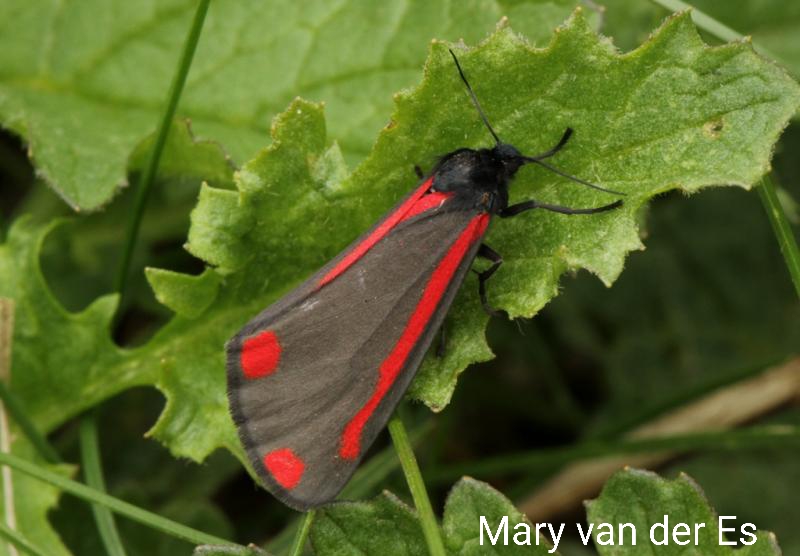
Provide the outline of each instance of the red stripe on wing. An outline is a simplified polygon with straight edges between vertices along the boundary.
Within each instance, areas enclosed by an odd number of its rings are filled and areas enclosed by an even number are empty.
[[[390,232],[395,226],[405,218],[407,214],[431,187],[433,178],[430,177],[404,202],[375,228],[372,233],[341,259],[319,282],[316,287],[320,288],[332,281],[358,260],[371,248]]]
[[[420,300],[392,351],[382,363],[379,369],[379,376],[373,395],[347,424],[342,432],[339,454],[344,459],[356,459],[361,451],[361,440],[363,429],[379,404],[391,387],[402,370],[409,355],[415,346],[437,308],[453,277],[467,252],[484,233],[491,217],[487,214],[481,214],[470,221],[467,227],[453,244],[432,274],[424,290]]]
[[[407,211],[402,217],[401,222],[405,221],[426,211],[439,207],[449,198],[453,195],[453,192],[432,192],[418,199]]]

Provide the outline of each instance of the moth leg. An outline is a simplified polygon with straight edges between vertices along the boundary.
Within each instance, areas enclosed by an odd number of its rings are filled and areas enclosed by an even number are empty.
[[[446,342],[446,323],[443,323],[440,328],[439,335],[439,342],[436,349],[435,353],[437,358],[443,358],[445,354]]]
[[[424,173],[420,166],[419,165],[415,165],[414,168],[415,173],[419,179],[422,179],[424,177]]]
[[[498,215],[503,218],[512,217],[526,211],[539,208],[550,211],[568,215],[579,214],[593,214],[612,210],[621,207],[623,203],[620,199],[613,203],[597,207],[577,209],[558,205],[543,203],[534,200],[530,200],[509,206],[499,211]]]
[[[485,285],[486,281],[494,274],[503,262],[502,256],[486,244],[482,243],[479,248],[476,256],[489,260],[492,263],[489,268],[481,272],[476,271],[479,281],[479,294],[481,303],[484,310],[489,316],[497,316],[501,314],[501,311],[495,309],[488,303]]]
[[[573,132],[572,128],[568,127],[556,145],[547,151],[530,157],[539,160],[544,159],[552,156],[561,150],[566,144],[570,138]]]

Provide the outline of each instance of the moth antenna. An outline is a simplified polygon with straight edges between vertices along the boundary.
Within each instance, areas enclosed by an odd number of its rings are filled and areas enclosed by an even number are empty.
[[[534,157],[529,157],[523,156],[522,159],[528,162],[537,164],[556,174],[575,182],[597,190],[611,194],[626,196],[626,193],[608,189],[597,185],[567,173],[561,170],[556,167],[542,161],[538,158]]]
[[[477,97],[468,81],[456,56],[452,49],[448,49],[454,61],[461,79],[465,85],[472,101],[484,124],[495,140],[498,145],[502,143],[499,137],[492,127],[479,102]],[[592,183],[566,173],[551,165],[542,161],[537,157],[524,157],[520,157],[527,162],[535,163],[559,175],[575,182],[597,190],[612,194],[625,196],[625,193],[607,189]],[[559,150],[567,140],[572,130],[563,136],[558,146],[553,149],[553,151]]]
[[[448,49],[454,61],[460,76],[465,85],[473,103],[475,106],[484,124],[495,140],[497,145],[502,143],[502,142],[492,127],[479,102],[465,75],[457,58],[452,49]]]

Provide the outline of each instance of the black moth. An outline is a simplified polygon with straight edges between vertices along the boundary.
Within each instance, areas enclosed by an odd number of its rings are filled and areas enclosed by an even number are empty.
[[[513,146],[502,142],[490,125],[452,50],[454,63],[483,122],[495,140],[493,148],[456,150],[442,157],[428,176],[421,176],[421,183],[370,229],[304,283],[251,320],[226,344],[229,404],[249,460],[268,490],[288,505],[302,511],[329,502],[337,496],[400,401],[439,329],[456,293],[476,256],[487,258],[492,264],[479,274],[479,294],[485,310],[492,312],[486,301],[485,283],[502,263],[501,256],[481,241],[492,216],[510,217],[536,207],[565,214],[592,214],[620,207],[621,201],[594,208],[575,209],[531,200],[508,206],[508,184],[520,167],[532,162],[586,186],[617,194],[568,175],[542,161],[562,150],[573,131],[568,128],[554,148],[534,156],[524,156]]]

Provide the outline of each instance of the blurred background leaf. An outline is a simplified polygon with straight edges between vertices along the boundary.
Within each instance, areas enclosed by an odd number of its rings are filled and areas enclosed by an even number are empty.
[[[677,556],[699,553],[710,556],[750,555],[781,556],[782,552],[769,533],[748,528],[744,531],[752,536],[740,534],[741,520],[726,520],[722,526],[736,529],[735,533],[720,534],[721,528],[717,518],[722,514],[715,511],[699,486],[687,475],[682,475],[675,480],[667,481],[652,473],[632,469],[618,472],[606,484],[599,498],[586,503],[589,520],[596,528],[602,523],[619,524],[633,524],[637,532],[636,547],[631,543],[630,528],[625,531],[625,541],[621,543],[622,530],[612,526],[610,536],[607,527],[604,534],[596,530],[593,536],[600,555],[631,556],[641,553],[640,543],[652,549],[648,536],[661,541],[663,545],[660,551]],[[680,521],[688,525],[688,535],[673,537],[673,528],[677,525],[676,516],[680,516]],[[667,523],[670,529],[663,528],[651,534],[650,527],[657,523]],[[735,547],[721,545],[721,541],[738,544],[742,538],[750,545]],[[672,519],[664,522],[664,515],[669,515]],[[705,524],[703,528],[696,528],[696,524]]]
[[[505,14],[514,17],[516,27],[534,40],[548,39],[550,30],[567,16],[577,2],[565,0],[530,0],[526,2],[481,0],[455,4],[445,0],[379,3],[352,0],[308,3],[230,1],[212,3],[181,104],[181,115],[191,117],[199,136],[219,141],[238,164],[250,159],[264,143],[270,120],[295,96],[323,100],[329,104],[331,136],[341,141],[354,161],[366,155],[389,110],[392,93],[418,80],[428,41],[433,37],[476,42]],[[40,0],[22,0],[0,4],[0,124],[23,137],[39,174],[74,210],[95,210],[109,202],[119,187],[128,183],[125,164],[131,150],[155,125],[195,3],[190,0],[171,0],[152,3],[95,0],[57,5]]]

